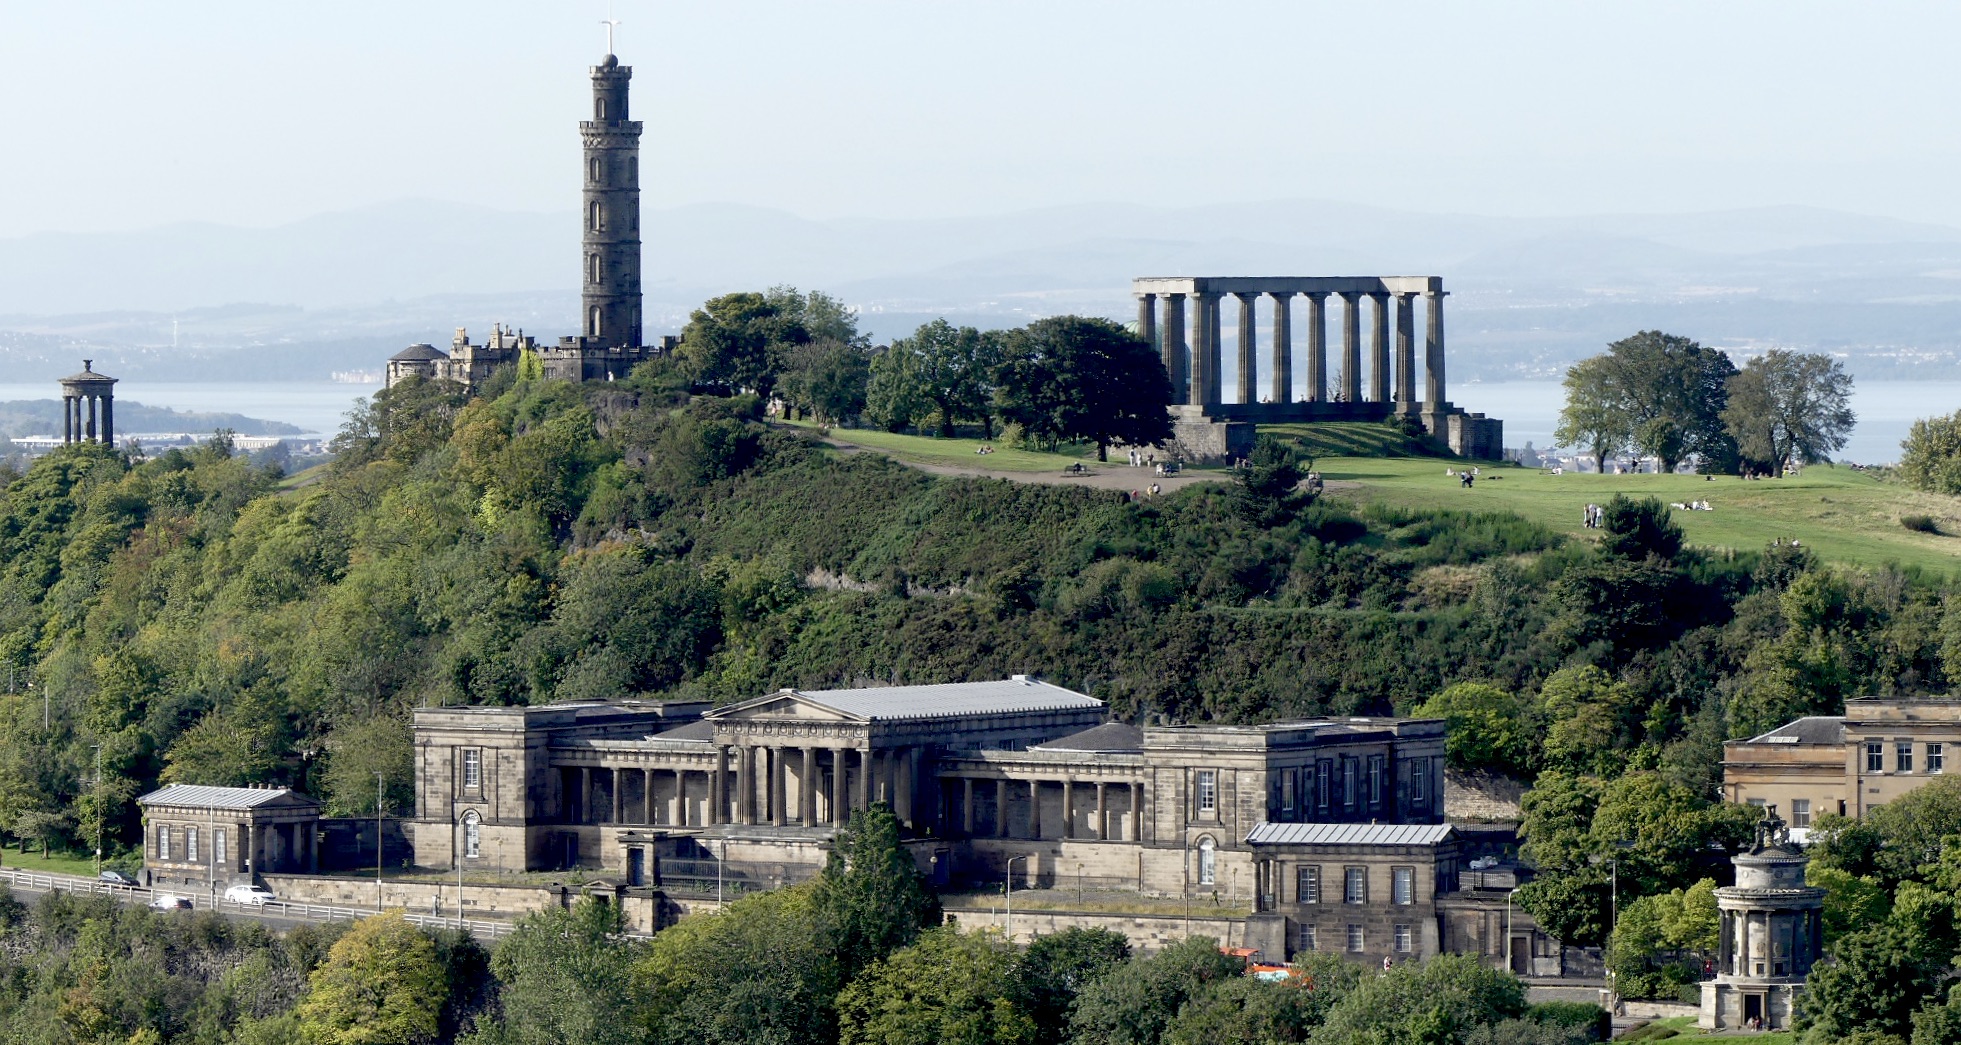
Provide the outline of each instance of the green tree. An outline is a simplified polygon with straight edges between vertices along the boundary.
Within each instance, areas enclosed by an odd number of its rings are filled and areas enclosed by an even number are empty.
[[[369,718],[352,718],[330,732],[327,739],[328,758],[322,775],[326,804],[332,815],[342,817],[374,816],[377,797],[375,782],[377,773],[382,774],[389,811],[399,816],[414,807],[413,750],[409,722],[389,714]]]
[[[1211,984],[1244,975],[1244,961],[1221,953],[1216,938],[1192,937],[1169,946],[1153,956],[1133,960],[1092,981],[1079,993],[1071,1024],[1073,1045],[1158,1045],[1187,1001],[1201,994]]]
[[[1684,538],[1683,531],[1670,517],[1670,509],[1657,498],[1634,499],[1618,493],[1601,507],[1602,553],[1634,561],[1651,558],[1672,562],[1680,552]]]
[[[908,388],[884,392],[887,403],[930,404],[929,411],[937,416],[940,437],[952,438],[957,422],[970,421],[982,424],[985,436],[992,439],[994,376],[1002,360],[1003,336],[997,332],[984,332],[972,327],[954,327],[942,318],[920,326],[910,337],[894,341],[882,360],[891,381],[906,381]],[[924,417],[917,405],[905,413],[912,417]]]
[[[915,942],[872,964],[840,993],[838,1000],[840,1045],[1021,1045],[1036,1042],[1034,1021],[1013,1002],[1012,948],[987,930],[963,935],[955,926],[941,926],[922,932]]]
[[[1304,1041],[1325,1015],[1316,992],[1290,982],[1267,981],[1244,976],[1212,982],[1185,1003],[1165,1031],[1165,1045],[1273,1045]]]
[[[1576,447],[1593,456],[1600,471],[1606,471],[1606,458],[1621,453],[1631,446],[1633,438],[1633,422],[1626,409],[1626,398],[1620,386],[1620,377],[1606,356],[1597,356],[1581,361],[1569,369],[1563,382],[1567,397],[1554,435],[1559,445]]]
[[[1459,682],[1437,693],[1411,712],[1414,717],[1446,719],[1446,757],[1451,766],[1462,769],[1485,769],[1523,776],[1530,772],[1538,729],[1528,701],[1497,686],[1478,682]]]
[[[1901,445],[1903,453],[1899,465],[1901,476],[1918,490],[1961,496],[1961,410],[1951,415],[1915,420],[1908,437]]]
[[[1107,447],[1115,441],[1136,446],[1161,444],[1171,437],[1170,382],[1156,353],[1139,337],[1107,319],[1063,316],[1040,320],[1008,334],[1004,362],[997,372],[997,396],[1002,416],[1022,426],[1031,436],[1051,443],[1078,439],[1096,443],[1099,460],[1107,460]]]
[[[825,867],[815,881],[813,897],[817,919],[838,962],[842,980],[848,981],[873,962],[912,942],[924,928],[940,922],[940,905],[909,851],[901,844],[897,819],[886,805],[880,803],[853,815],[838,832]]]
[[[1903,1036],[1910,1032],[1912,1013],[1932,996],[1948,963],[1928,938],[1914,929],[1890,922],[1843,936],[1833,948],[1829,960],[1814,967],[1807,980],[1807,988],[1795,1026],[1804,1031],[1801,1041],[1833,1044],[1863,1030]]]
[[[1310,498],[1296,491],[1312,467],[1312,462],[1297,445],[1271,436],[1260,436],[1251,452],[1233,475],[1235,497],[1243,514],[1263,526],[1274,526],[1290,518],[1294,509]]]
[[[1828,947],[1845,935],[1886,921],[1891,912],[1891,897],[1875,877],[1852,874],[1844,869],[1815,860],[1808,866],[1806,880],[1809,886],[1825,890],[1823,914],[1824,942]]]
[[[1642,709],[1633,688],[1615,680],[1603,670],[1590,664],[1560,669],[1547,678],[1538,695],[1538,719],[1547,724],[1541,750],[1548,764],[1572,771],[1607,777],[1622,760],[1621,753],[1636,745]]]
[[[1781,477],[1789,464],[1822,462],[1844,446],[1857,418],[1848,405],[1854,381],[1840,363],[1828,356],[1775,349],[1747,362],[1741,372],[1729,380],[1729,403],[1722,416],[1744,459]]]
[[[1012,993],[1018,1007],[1033,1021],[1036,1041],[1061,1042],[1066,1037],[1069,1016],[1077,997],[1094,980],[1129,961],[1132,952],[1127,937],[1110,930],[1073,927],[1035,938],[1015,961],[1012,973]]]
[[[1696,455],[1706,467],[1723,467],[1735,461],[1735,447],[1721,416],[1728,402],[1728,380],[1738,372],[1725,353],[1704,347],[1691,339],[1650,330],[1610,344],[1605,358],[1615,375],[1613,386],[1621,397],[1620,412],[1626,417],[1634,448],[1659,459],[1663,473],[1671,473],[1683,458]]]
[[[332,945],[326,961],[310,975],[307,995],[296,1011],[304,1041],[326,1045],[404,1045],[432,1040],[438,1029],[438,1017],[446,995],[446,986],[433,941],[396,912],[365,918]]]
[[[1365,978],[1331,1009],[1324,1024],[1312,1037],[1316,1045],[1376,1045],[1383,1042],[1448,1042],[1460,1040],[1475,1028],[1522,1016],[1526,1010],[1523,985],[1513,974],[1489,968],[1475,955],[1444,954],[1423,961],[1399,963],[1381,975]]]
[[[829,338],[791,347],[786,353],[787,359],[781,383],[781,394],[792,410],[802,410],[822,423],[834,424],[853,420],[866,409],[869,368],[867,352],[857,345]]]
[[[499,1016],[494,1022],[482,1021],[470,1041],[479,1045],[544,1045],[561,1042],[578,1042],[593,1045],[629,1045],[646,1040],[632,977],[639,947],[624,937],[619,908],[583,897],[570,909],[551,907],[526,915],[494,951],[490,964],[498,983]]]
[[[771,397],[797,347],[823,339],[863,349],[852,313],[836,300],[820,293],[801,294],[793,288],[779,286],[762,293],[742,292],[713,298],[692,313],[676,353],[697,387],[725,396],[748,391],[765,400]]]
[[[654,1042],[664,1045],[695,1045],[701,1041],[765,1042],[777,1045],[824,1045],[837,1037],[834,999],[840,986],[837,961],[818,924],[812,885],[806,884],[742,898],[716,913],[689,918],[657,934],[635,971],[636,996],[644,1002],[642,1018]]]

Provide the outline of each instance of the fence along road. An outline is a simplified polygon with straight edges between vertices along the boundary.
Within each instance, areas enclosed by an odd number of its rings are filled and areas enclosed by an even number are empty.
[[[219,897],[214,901],[175,891],[123,885],[81,876],[0,868],[0,880],[28,893],[59,891],[73,894],[110,896],[125,904],[148,904],[155,895],[183,895],[196,906],[201,902],[216,913],[274,923],[317,923],[358,920],[379,913],[373,909],[296,903],[274,900],[259,904],[236,903]],[[493,941],[514,931],[512,922],[448,918],[404,911],[407,922],[425,929],[464,927],[480,939]]]

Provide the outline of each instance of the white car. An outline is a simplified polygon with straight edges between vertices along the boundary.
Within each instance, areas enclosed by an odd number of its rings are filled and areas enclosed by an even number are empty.
[[[277,897],[269,890],[256,884],[240,884],[229,887],[225,892],[224,899],[231,903],[255,906],[261,906]]]
[[[151,909],[162,910],[171,910],[190,909],[193,905],[188,898],[166,893],[154,893],[148,905]]]

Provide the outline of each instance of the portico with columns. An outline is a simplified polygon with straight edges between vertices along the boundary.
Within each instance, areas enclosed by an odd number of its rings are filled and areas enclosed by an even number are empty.
[[[1456,408],[1447,399],[1443,280],[1436,276],[1368,276],[1360,277],[1144,277],[1133,280],[1140,334],[1156,346],[1171,381],[1181,443],[1197,456],[1234,456],[1252,440],[1251,424],[1315,421],[1379,421],[1394,415],[1415,417],[1429,435],[1463,455],[1494,458],[1502,455],[1502,423]],[[1236,307],[1236,376],[1230,396],[1224,384],[1223,311]],[[1331,297],[1337,303],[1340,343],[1331,369],[1327,325]],[[1294,298],[1304,298],[1305,333],[1295,345]],[[1262,311],[1269,315],[1270,344],[1261,350]],[[1423,343],[1422,396],[1418,396],[1418,335]],[[1425,316],[1419,332],[1416,316],[1419,298]],[[1305,374],[1305,388],[1296,390],[1295,372]],[[1297,372],[1296,353],[1305,356]]]

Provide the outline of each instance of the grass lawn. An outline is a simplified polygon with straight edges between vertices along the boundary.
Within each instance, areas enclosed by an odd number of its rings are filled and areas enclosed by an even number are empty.
[[[1064,447],[1060,453],[1045,453],[1006,448],[995,441],[967,438],[942,439],[928,436],[889,433],[875,429],[855,429],[833,428],[829,437],[840,442],[878,451],[908,462],[941,466],[981,468],[989,470],[1027,472],[1060,471],[1071,464],[1081,463],[1097,468],[1094,446]],[[815,433],[818,425],[809,421],[780,422]],[[976,452],[981,446],[995,446],[995,452],[983,455]],[[1109,467],[1128,467],[1120,462]]]
[[[1658,1025],[1678,1030],[1679,1034],[1665,1038],[1643,1039],[1665,1041],[1673,1045],[1680,1043],[1737,1042],[1746,1041],[1754,1045],[1795,1045],[1795,1033],[1788,1031],[1777,1031],[1753,1034],[1734,1032],[1705,1032],[1696,1027],[1695,1017],[1674,1017],[1655,1021],[1648,1026]]]
[[[1845,468],[1812,465],[1790,479],[1746,481],[1731,477],[1563,474],[1509,467],[1483,467],[1474,489],[1465,489],[1444,470],[1458,465],[1435,459],[1328,457],[1314,463],[1326,480],[1356,484],[1330,491],[1352,499],[1415,507],[1510,511],[1560,531],[1587,534],[1580,521],[1586,503],[1603,503],[1617,493],[1672,502],[1709,501],[1713,511],[1679,511],[1672,513],[1693,545],[1712,549],[1757,550],[1777,539],[1797,539],[1825,559],[1871,566],[1889,563],[1950,575],[1961,571],[1961,535],[1961,513],[1961,498],[1925,494]],[[1934,516],[1944,536],[1907,531],[1899,522],[1906,513]]]
[[[56,853],[51,856],[37,849],[26,854],[10,849],[0,849],[0,866],[33,872],[69,874],[93,877],[96,873],[93,857]]]
[[[1295,442],[1304,450],[1318,459],[1324,457],[1387,457],[1452,458],[1422,440],[1413,438],[1384,424],[1359,422],[1319,422],[1307,423],[1259,425],[1259,434],[1278,436]]]

